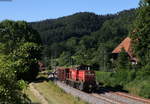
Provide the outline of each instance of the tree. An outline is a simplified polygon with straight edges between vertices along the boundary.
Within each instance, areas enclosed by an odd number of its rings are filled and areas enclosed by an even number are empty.
[[[30,102],[30,101],[27,97],[26,95],[25,95],[21,92],[22,88],[26,87],[23,85],[25,87],[22,87],[21,83],[18,82],[20,82],[24,83],[24,81],[18,81],[16,77],[15,73],[12,66],[13,62],[7,57],[4,55],[0,54],[0,103],[3,104],[29,104]]]
[[[39,70],[38,71],[38,66],[37,62],[40,58],[40,46],[39,46],[41,43],[40,38],[38,33],[29,26],[26,22],[20,21],[16,22],[7,20],[6,21],[0,22],[0,103],[5,104],[26,104],[31,103],[27,96],[26,95],[22,93],[22,91],[26,85],[25,81],[20,79],[31,80],[36,77],[37,74]]]
[[[148,64],[150,61],[150,43],[149,45],[150,41],[150,27],[149,29],[150,25],[150,0],[141,0],[140,5],[138,12],[138,16],[134,24],[134,28],[135,28],[134,32],[130,35],[133,41],[133,51],[141,64],[143,65],[141,66]]]
[[[98,49],[96,50],[95,51],[94,58],[93,59],[94,63],[98,63],[99,67],[99,69],[105,71],[103,70],[107,71],[108,67],[107,63],[108,65],[108,59],[109,61],[108,56],[109,56],[108,53],[108,46],[107,48],[106,43],[99,43]]]
[[[66,41],[64,46],[66,49],[68,51],[72,54],[74,54],[77,46],[78,44],[78,38],[74,37],[71,38]]]
[[[59,65],[62,66],[67,66],[71,65],[71,54],[68,52],[63,52],[60,56],[60,58],[58,60]]]
[[[0,23],[0,43],[2,43],[6,46],[4,47],[8,47],[4,49],[5,53],[5,54],[9,54],[10,53],[15,49],[17,49],[20,44],[20,43],[29,42],[34,42],[40,44],[41,44],[41,40],[40,36],[36,30],[35,30],[30,26],[29,25],[27,22],[23,21],[18,21],[16,22],[8,20],[6,20],[1,22]]]
[[[130,62],[129,57],[127,51],[126,53],[124,49],[122,49],[118,56],[117,60],[115,61],[116,69],[117,71],[121,69],[128,69],[130,64]]]
[[[17,78],[20,79],[28,80],[29,81],[35,79],[35,78],[37,75],[39,71],[38,60],[42,59],[41,58],[41,48],[38,44],[30,42],[25,42],[27,43],[24,43],[21,45],[20,46],[17,50],[14,50],[12,54],[10,56],[12,60],[14,63],[13,67],[17,74]]]

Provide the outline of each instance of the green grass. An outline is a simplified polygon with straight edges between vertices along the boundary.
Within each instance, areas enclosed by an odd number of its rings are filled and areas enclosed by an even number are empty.
[[[28,88],[24,90],[24,92],[28,97],[31,101],[33,103],[40,103],[40,101],[32,92],[32,90],[31,92],[29,88]]]
[[[44,81],[46,82],[36,83],[35,82],[34,87],[46,98],[49,103],[50,104],[87,104],[86,102],[82,101],[78,98],[74,97],[69,94],[66,93],[56,85],[52,82],[48,82]]]

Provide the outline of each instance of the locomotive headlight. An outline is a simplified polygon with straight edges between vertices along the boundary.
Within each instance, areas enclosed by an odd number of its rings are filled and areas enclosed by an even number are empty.
[[[87,72],[84,74],[89,75],[90,75],[90,72]]]
[[[92,88],[92,85],[90,83],[89,88]]]

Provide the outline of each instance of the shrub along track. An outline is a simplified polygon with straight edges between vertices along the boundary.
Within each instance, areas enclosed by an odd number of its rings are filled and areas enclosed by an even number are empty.
[[[114,92],[102,89],[99,91],[103,91],[104,92],[91,93],[93,94],[86,93],[71,87],[61,82],[57,81],[55,81],[56,84],[66,92],[72,94],[74,96],[81,98],[81,99],[86,101],[90,103],[91,104],[150,104],[149,100],[140,98],[139,97],[135,97],[130,95],[130,96],[127,94],[119,92]]]

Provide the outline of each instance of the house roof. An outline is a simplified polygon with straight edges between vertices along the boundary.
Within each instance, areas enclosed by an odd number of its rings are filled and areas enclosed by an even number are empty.
[[[113,53],[120,53],[122,51],[122,47],[129,55],[130,56],[132,57],[132,53],[131,50],[132,52],[131,48],[132,42],[131,43],[131,38],[127,37],[111,52]]]

